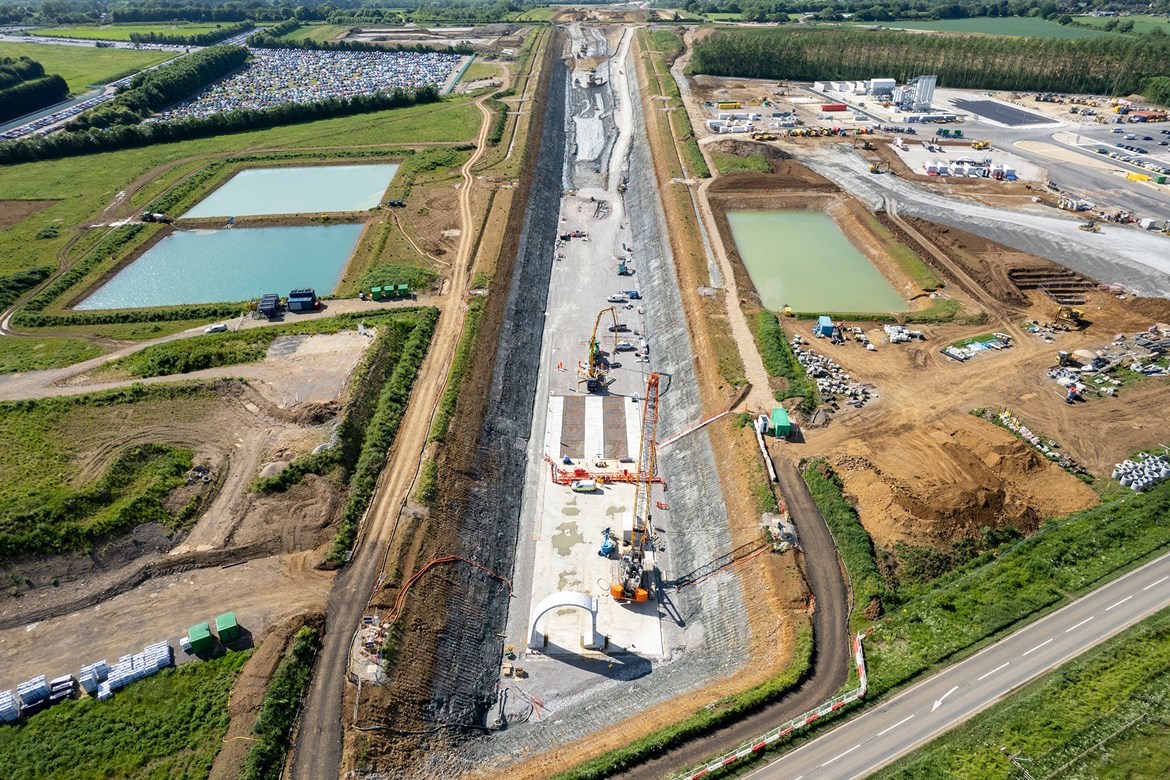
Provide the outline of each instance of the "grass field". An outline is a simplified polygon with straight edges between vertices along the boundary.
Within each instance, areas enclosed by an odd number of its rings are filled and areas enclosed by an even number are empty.
[[[4,338],[0,341],[0,374],[14,373],[62,367],[93,358],[103,354],[103,350],[89,342],[77,339],[32,339]]]
[[[475,137],[481,115],[469,101],[456,98],[437,106],[427,105],[210,138],[86,156],[0,167],[0,199],[60,199],[57,203],[0,233],[0,274],[40,265],[57,266],[57,252],[70,240],[70,228],[93,218],[103,207],[137,178],[159,166],[196,155],[208,156],[224,152],[278,148],[338,147],[462,141]],[[184,164],[150,184],[132,199],[134,210],[140,210],[181,175],[207,163],[206,159]],[[37,232],[52,225],[62,229],[56,238],[36,239]]]
[[[111,392],[0,404],[0,439],[6,443],[0,454],[0,560],[23,554],[85,549],[98,539],[148,521],[173,525],[177,517],[162,506],[169,491],[184,484],[184,476],[191,466],[191,451],[172,445],[172,431],[181,420],[212,419],[221,402],[212,390],[199,385],[155,386]],[[136,442],[101,451],[99,442],[108,441],[113,431]]]
[[[1027,760],[1026,767],[1033,777],[1090,778],[1150,778],[1163,776],[1170,763],[1170,610],[1164,610],[1031,684],[960,727],[948,733],[875,775],[876,780],[924,780],[941,777],[977,780],[1016,777],[1006,756],[1019,753]]]
[[[1133,15],[1124,17],[1111,17],[1073,16],[1075,22],[1098,28],[1103,28],[1111,21],[1124,22],[1122,21],[1134,21],[1133,33],[1146,34],[1156,29],[1160,29],[1170,34],[1170,18],[1145,15]]]
[[[3,42],[0,46],[0,56],[20,57],[27,56],[41,63],[46,73],[61,75],[66,81],[72,94],[79,94],[86,91],[86,86],[106,83],[135,71],[163,62],[176,56],[173,52],[86,47],[65,45]]]
[[[496,65],[477,61],[473,61],[465,70],[459,81],[474,81],[478,79],[494,78],[498,76],[500,68]]]
[[[550,6],[529,9],[518,14],[513,19],[513,21],[550,21],[563,9]]]
[[[1009,36],[1021,36],[1075,39],[1109,34],[1104,32],[1063,25],[1035,18],[1019,17],[1004,17],[998,18],[983,17],[977,18],[922,22],[915,21],[897,22],[879,22],[883,28],[970,33]]]
[[[302,27],[281,37],[288,40],[302,40],[323,41],[332,40],[350,28],[344,25],[314,24]]]
[[[131,40],[131,34],[160,33],[189,36],[211,32],[234,23],[193,23],[174,22],[168,23],[117,24],[113,25],[83,25],[43,28],[30,31],[35,35],[54,37],[127,41]]]
[[[24,725],[0,727],[0,755],[4,755],[4,777],[15,779],[72,780],[79,778],[104,778],[108,780],[152,780],[156,778],[206,779],[230,721],[227,706],[233,683],[252,651],[244,651],[170,670],[131,685],[105,703],[91,698],[64,702],[29,719]]]
[[[763,173],[768,173],[772,170],[767,160],[762,153],[756,153],[746,156],[741,156],[714,151],[711,151],[710,158],[721,175],[750,172]]]

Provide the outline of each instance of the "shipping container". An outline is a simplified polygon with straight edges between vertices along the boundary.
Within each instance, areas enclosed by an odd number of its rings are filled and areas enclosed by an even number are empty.
[[[821,105],[821,110],[825,112],[840,112],[847,111],[848,109],[847,105],[843,103],[830,103]]]
[[[214,640],[207,622],[203,622],[190,627],[187,635],[191,645],[191,649],[193,653],[198,654],[210,652],[214,646]]]
[[[221,643],[228,644],[237,640],[240,635],[240,630],[233,611],[219,615],[215,618],[216,632]]]

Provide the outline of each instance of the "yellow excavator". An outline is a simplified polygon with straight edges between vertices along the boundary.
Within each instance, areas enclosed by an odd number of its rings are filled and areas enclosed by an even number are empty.
[[[990,150],[992,147],[991,140],[982,139],[980,140],[973,140],[970,145],[973,150]]]
[[[1086,232],[1097,233],[1101,232],[1100,226],[1095,221],[1091,220],[1078,226],[1079,229]]]
[[[870,140],[861,138],[856,138],[853,145],[854,150],[860,148],[861,150],[872,151],[876,149],[875,145]]]
[[[869,172],[875,174],[879,174],[890,171],[891,167],[889,162],[883,160],[878,162],[870,164],[868,168]]]
[[[1058,308],[1057,316],[1058,320],[1079,326],[1084,315],[1083,310],[1067,306],[1062,306]]]
[[[578,386],[585,384],[587,392],[596,392],[605,388],[608,368],[608,363],[601,348],[601,344],[598,338],[598,329],[605,314],[609,312],[613,321],[613,332],[617,332],[619,326],[615,307],[612,306],[599,310],[589,342],[587,364],[578,364]]]
[[[619,603],[642,603],[649,600],[650,590],[648,586],[645,556],[647,546],[653,537],[651,510],[652,479],[656,469],[656,435],[658,416],[658,399],[659,377],[658,373],[650,373],[648,380],[642,419],[641,436],[637,464],[638,469],[635,483],[634,514],[633,527],[628,546],[623,545],[622,553],[610,585],[610,596]]]

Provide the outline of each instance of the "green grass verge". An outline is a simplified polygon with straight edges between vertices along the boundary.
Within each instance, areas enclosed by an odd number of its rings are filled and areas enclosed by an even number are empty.
[[[432,459],[425,459],[422,464],[419,475],[415,496],[417,502],[426,506],[431,506],[436,498],[438,470],[437,462]]]
[[[961,339],[950,344],[950,346],[958,348],[965,347],[976,342],[985,342],[993,340],[995,334],[989,333],[984,333]]]
[[[65,367],[96,357],[104,353],[103,349],[89,342],[77,339],[59,338],[31,339],[19,338],[2,338],[0,342],[0,374],[4,374]]]
[[[155,780],[165,778],[206,779],[229,724],[228,702],[233,683],[252,651],[230,652],[219,658],[185,665],[132,684],[105,703],[89,697],[67,701],[38,714],[21,724],[0,727],[0,755],[4,756],[4,776],[13,780],[74,780],[78,778],[107,778],[111,780]]]
[[[102,48],[49,44],[0,42],[0,57],[30,57],[43,65],[47,74],[61,75],[66,81],[72,94],[76,95],[84,92],[92,85],[104,84],[175,57],[176,53],[167,51]]]
[[[795,688],[811,670],[813,643],[811,628],[803,627],[798,631],[793,663],[787,669],[763,684],[737,695],[725,697],[677,722],[627,746],[604,754],[558,776],[553,780],[601,780],[661,754],[673,747],[735,720]]]
[[[1066,25],[1062,25],[1037,18],[1011,16],[1013,17],[983,17],[934,21],[905,21],[879,22],[880,26],[894,29],[923,30],[943,32],[970,33],[990,35],[1037,37],[1044,38],[1073,39],[1101,36],[1107,33]]]
[[[868,212],[863,212],[862,218],[870,229],[881,241],[899,267],[911,279],[912,283],[927,292],[937,290],[943,286],[942,282],[928,265],[908,246],[902,242],[874,216]]]
[[[104,25],[80,25],[44,28],[33,31],[34,35],[53,37],[123,41],[130,42],[132,34],[140,34],[156,33],[180,36],[190,36],[215,32],[224,27],[236,24],[236,22],[164,22],[162,23],[135,23]]]
[[[241,780],[279,780],[290,744],[291,733],[300,709],[300,703],[308,684],[314,659],[320,646],[320,633],[315,629],[306,625],[298,631],[290,648],[276,670],[266,692],[253,731],[258,737],[246,758]]]
[[[1170,482],[1146,493],[1119,497],[1060,521],[1051,521],[1034,535],[1018,543],[981,554],[970,563],[928,584],[901,586],[896,597],[903,603],[877,624],[868,646],[871,691],[877,696],[907,682],[941,664],[955,661],[1018,623],[1044,613],[1164,550],[1170,543],[1170,525],[1164,521],[1170,512]]]
[[[805,413],[811,413],[820,403],[820,394],[815,383],[798,362],[779,320],[775,314],[765,310],[757,315],[754,336],[765,368],[769,375],[775,377],[784,377],[787,381],[787,389],[776,394],[778,399],[798,397],[802,399],[798,409]]]
[[[499,68],[495,65],[477,61],[473,61],[464,71],[460,79],[461,82],[468,82],[483,79],[489,79],[497,77],[499,73]]]
[[[769,173],[771,169],[766,157],[761,153],[755,153],[745,156],[741,156],[715,151],[711,151],[710,156],[718,172],[723,175],[742,173]]]
[[[280,37],[287,40],[310,40],[319,42],[332,40],[346,31],[351,27],[344,25],[318,24],[309,24]]]
[[[876,565],[872,540],[861,523],[855,507],[845,499],[840,481],[827,462],[818,459],[811,461],[804,466],[802,473],[812,495],[831,532],[850,579],[853,597],[850,624],[855,629],[863,627],[867,622],[864,611],[873,599],[880,601],[888,595],[889,588]]]
[[[458,396],[464,379],[470,368],[475,344],[483,313],[484,299],[478,296],[469,303],[460,340],[448,374],[447,382],[429,433],[428,441],[442,443],[445,439],[455,412]]]
[[[1133,778],[1162,776],[1170,762],[1170,636],[1170,610],[1163,610],[1023,688],[992,708],[876,774],[877,780],[924,780],[943,777],[970,780],[1018,777],[1006,756],[1020,753],[1027,759],[1028,773],[1037,778]]]
[[[359,289],[369,292],[373,287],[381,287],[396,286],[402,284],[408,284],[411,290],[417,292],[429,290],[441,277],[438,273],[429,268],[418,266],[391,263],[370,268],[363,276],[359,284]]]

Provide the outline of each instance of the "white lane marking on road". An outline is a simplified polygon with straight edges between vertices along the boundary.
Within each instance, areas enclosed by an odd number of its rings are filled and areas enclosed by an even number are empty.
[[[1162,578],[1151,584],[1142,589],[1144,591],[1148,590],[1161,583],[1166,581],[1166,580],[1170,579],[1170,575]]]
[[[905,718],[882,731],[877,734],[878,737],[882,736],[896,728],[904,724],[914,717],[916,716],[913,714]]]
[[[820,766],[824,767],[829,765],[848,754],[861,747],[862,745],[858,744],[829,760],[825,762]]]
[[[1054,641],[1054,638],[1050,638],[1035,646],[1022,654],[1024,656],[1026,656],[1053,641]]]
[[[1010,662],[1007,662],[977,678],[977,681],[981,681],[986,678],[1010,665]]]
[[[1067,629],[1066,629],[1065,633],[1069,633],[1091,621],[1096,616],[1092,616],[1088,618]]]
[[[943,701],[958,689],[958,686],[954,686],[937,700],[934,703],[931,709],[931,713],[935,711],[942,705]]]
[[[1105,611],[1109,611],[1133,598],[1132,594],[1126,597],[1115,603],[1107,607]]]

